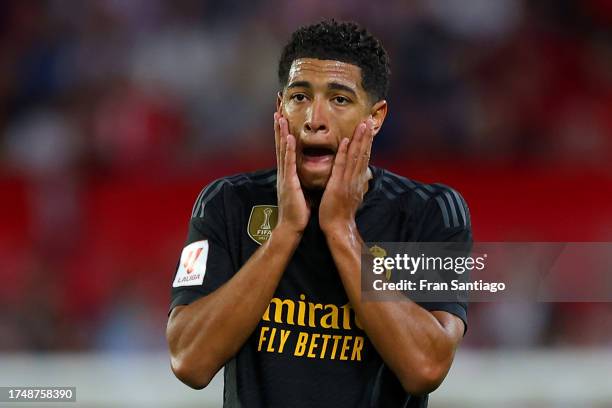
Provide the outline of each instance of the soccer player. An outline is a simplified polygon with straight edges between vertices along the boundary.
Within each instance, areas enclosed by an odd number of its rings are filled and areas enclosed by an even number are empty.
[[[282,52],[278,70],[281,87],[274,116],[277,168],[222,178],[203,188],[193,207],[186,244],[172,283],[172,300],[167,330],[172,370],[181,381],[198,390],[206,386],[220,368],[224,366],[224,407],[426,407],[427,394],[438,387],[447,373],[466,326],[466,304],[456,302],[418,304],[412,301],[361,302],[361,253],[364,242],[385,241],[472,242],[469,212],[459,193],[445,186],[422,184],[369,165],[371,142],[381,128],[388,110],[385,98],[389,81],[389,58],[378,40],[358,25],[331,20],[298,29]]]

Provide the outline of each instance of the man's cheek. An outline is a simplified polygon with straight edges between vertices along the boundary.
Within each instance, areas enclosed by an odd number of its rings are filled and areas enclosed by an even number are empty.
[[[290,122],[289,125],[288,129],[289,129],[291,134],[297,137],[299,137],[300,131],[298,126],[296,126],[296,122],[294,120],[293,125]]]

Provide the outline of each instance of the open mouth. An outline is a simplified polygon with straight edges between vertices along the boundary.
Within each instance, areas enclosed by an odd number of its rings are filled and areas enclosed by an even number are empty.
[[[333,149],[325,147],[304,147],[302,150],[303,161],[307,164],[325,164],[333,162],[335,156],[335,152]]]
[[[303,155],[309,157],[320,157],[331,156],[335,155],[335,153],[331,148],[313,147],[305,147],[302,151]]]

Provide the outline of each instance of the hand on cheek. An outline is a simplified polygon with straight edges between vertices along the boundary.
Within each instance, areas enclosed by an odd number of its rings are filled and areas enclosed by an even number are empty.
[[[374,132],[374,120],[368,119],[357,126],[350,142],[347,138],[343,139],[337,151],[331,175],[324,192],[319,209],[319,225],[325,234],[334,231],[341,231],[351,227],[355,221],[355,215],[363,199],[367,186],[367,172]]]
[[[287,120],[276,111],[274,118],[275,139],[277,163],[277,192],[279,211],[279,218],[278,227],[285,227],[289,230],[296,233],[301,234],[306,227],[310,216],[310,210],[307,204],[301,187],[296,168],[296,140],[294,136],[289,133],[288,124]]]

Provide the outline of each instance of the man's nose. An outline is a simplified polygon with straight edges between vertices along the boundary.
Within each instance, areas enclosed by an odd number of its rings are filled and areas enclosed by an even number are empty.
[[[325,110],[325,106],[324,102],[316,98],[313,102],[309,107],[307,112],[306,119],[304,126],[305,130],[310,133],[325,132],[328,130],[327,115]]]

